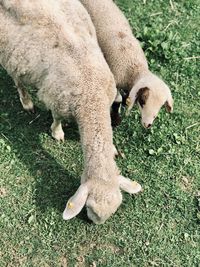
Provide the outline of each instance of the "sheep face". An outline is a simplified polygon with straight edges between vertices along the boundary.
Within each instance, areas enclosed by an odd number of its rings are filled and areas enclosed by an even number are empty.
[[[101,179],[100,181],[94,180],[90,180],[82,183],[76,192],[68,201],[65,209],[63,213],[63,219],[68,220],[76,216],[80,212],[82,208],[86,205],[88,218],[89,217],[94,223],[99,224],[104,223],[117,209],[120,205],[122,201],[122,195],[119,189],[121,189],[131,194],[135,194],[141,191],[141,186],[136,182],[119,175],[116,180],[112,183],[107,183]]]
[[[132,107],[134,103],[137,103],[139,107],[141,114],[141,119],[142,125],[146,128],[150,128],[152,125],[160,110],[163,105],[165,105],[166,109],[169,113],[173,111],[173,101],[170,90],[166,84],[160,79],[156,76],[152,74],[144,77],[136,83],[136,84],[132,89],[129,96],[128,101],[129,99],[129,103],[128,113]]]
[[[117,209],[120,205],[122,201],[122,195],[118,186],[118,188],[115,187],[114,189],[109,186],[98,186],[97,188],[93,188],[93,189],[90,193],[86,203],[87,212],[88,218],[94,222],[96,224],[100,224],[105,222],[111,215],[115,213]]]

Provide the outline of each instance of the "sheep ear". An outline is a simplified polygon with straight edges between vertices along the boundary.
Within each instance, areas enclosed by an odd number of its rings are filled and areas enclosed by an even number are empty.
[[[66,205],[66,207],[63,213],[63,218],[64,220],[68,220],[74,217],[81,211],[85,204],[88,196],[88,187],[87,183],[83,183],[85,184],[80,185],[78,189],[74,195],[69,199]]]
[[[147,87],[142,87],[144,88],[140,88],[138,91],[136,96],[136,100],[135,101],[139,102],[140,106],[143,107],[146,103],[149,96],[149,91],[151,90]]]
[[[173,111],[173,99],[171,95],[170,96],[165,103],[165,105],[167,112],[168,112],[172,113]]]
[[[120,175],[118,177],[119,181],[119,185],[122,190],[131,194],[135,194],[142,190],[142,188],[140,184],[135,181],[133,181]]]
[[[126,115],[129,115],[132,108],[135,103],[136,99],[137,91],[138,93],[138,88],[134,87],[133,87],[129,94],[129,95],[126,99],[126,104],[128,108],[127,109]]]
[[[149,91],[151,90],[147,87],[138,88],[134,87],[133,87],[129,95],[129,96],[126,101],[127,107],[128,105],[127,116],[130,112],[130,111],[132,108],[135,102],[138,101],[140,104],[142,108],[143,106],[143,104],[144,106],[149,96]]]

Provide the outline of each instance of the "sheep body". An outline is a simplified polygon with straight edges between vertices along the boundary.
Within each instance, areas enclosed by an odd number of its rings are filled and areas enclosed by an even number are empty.
[[[138,40],[133,36],[132,31],[129,24],[127,20],[123,14],[119,9],[113,2],[112,0],[80,0],[81,2],[86,8],[91,17],[95,27],[99,44],[102,49],[103,53],[108,64],[114,76],[116,84],[119,88],[131,90],[133,86],[135,81],[141,73],[148,71],[148,66],[147,61]]]
[[[168,107],[172,112],[172,99],[170,91],[166,84],[149,70],[146,58],[138,40],[133,35],[128,21],[120,10],[112,0],[80,0],[87,10],[91,17],[95,27],[99,44],[102,50],[106,60],[114,76],[118,88],[130,92],[130,101],[129,111],[135,102],[138,102],[140,106],[142,115],[142,122],[145,127],[153,123],[154,118],[156,117],[162,105],[166,103]],[[150,77],[151,83],[146,92],[146,96],[141,96],[145,100],[146,108],[145,111],[138,101],[138,94],[141,87],[137,86],[141,79],[146,81],[149,85],[149,79]],[[144,81],[143,83],[145,87],[147,87]],[[156,107],[153,106],[156,101]]]
[[[81,4],[77,0],[43,1],[15,1],[1,0],[0,5],[0,63],[23,91],[27,85],[32,85],[36,88],[39,99],[51,110],[54,120],[52,125],[53,135],[59,138],[64,134],[62,130],[61,119],[72,116],[76,119],[79,128],[84,158],[84,169],[81,180],[81,185],[76,193],[68,203],[74,203],[66,206],[63,216],[66,220],[75,216],[86,203],[89,217],[96,223],[102,223],[118,208],[122,200],[120,189],[120,180],[124,180],[119,176],[119,172],[113,157],[112,131],[110,119],[110,107],[116,95],[116,89],[113,77],[98,46],[95,31],[89,16]],[[132,193],[140,190],[140,185],[132,186]]]

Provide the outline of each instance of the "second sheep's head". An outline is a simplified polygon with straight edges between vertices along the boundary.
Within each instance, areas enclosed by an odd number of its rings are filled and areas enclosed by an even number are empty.
[[[171,113],[173,110],[173,101],[170,89],[160,78],[150,72],[149,73],[141,77],[135,84],[130,92],[129,96],[127,99],[128,110],[127,113],[128,115],[129,113],[135,103],[137,103],[139,107],[141,113],[141,117],[142,125],[146,128],[150,128],[158,114],[162,106],[165,105],[167,111]]]
[[[117,182],[114,186],[113,184],[102,183],[102,181],[89,180],[81,184],[76,192],[68,201],[65,209],[63,213],[63,219],[68,220],[76,216],[82,209],[86,205],[87,212],[88,218],[97,224],[101,224],[105,222],[111,215],[115,213],[117,209],[120,205],[122,201],[122,195],[120,189],[132,194],[138,193],[141,189],[141,185],[136,182],[119,175],[117,178]]]

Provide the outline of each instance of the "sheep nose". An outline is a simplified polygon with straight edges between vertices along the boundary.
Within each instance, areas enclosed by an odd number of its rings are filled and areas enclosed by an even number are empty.
[[[147,128],[149,128],[153,125],[151,124],[149,124],[148,123]]]

